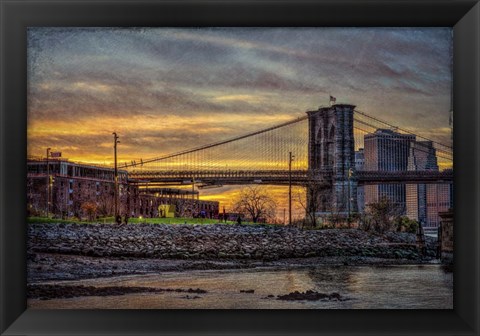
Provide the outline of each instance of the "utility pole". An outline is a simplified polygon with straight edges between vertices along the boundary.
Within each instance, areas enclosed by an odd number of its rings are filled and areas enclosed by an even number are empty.
[[[117,144],[121,141],[118,141],[119,137],[118,137],[116,132],[113,132],[114,138],[114,211],[115,221],[117,221],[118,213],[118,177],[117,158]]]
[[[195,208],[195,177],[192,177],[192,218],[194,218]]]
[[[46,209],[46,216],[48,219],[49,215],[50,195],[50,178],[49,161],[49,157],[51,148],[47,148],[46,151],[46,162],[47,178],[46,180],[47,184],[47,188]]]
[[[292,223],[292,181],[291,170],[292,162],[294,159],[294,155],[293,157],[292,152],[289,152],[289,225],[293,224]]]
[[[348,213],[347,222],[350,223],[350,204],[351,200],[350,191],[350,179],[352,176],[352,167],[351,169],[349,164],[349,166],[347,176],[348,176],[347,183],[348,196],[347,203]]]

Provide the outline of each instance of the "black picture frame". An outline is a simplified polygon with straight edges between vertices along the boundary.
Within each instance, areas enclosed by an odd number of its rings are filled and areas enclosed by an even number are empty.
[[[479,106],[480,82],[480,3],[472,0],[419,0],[295,1],[291,0],[277,1],[217,1],[213,0],[147,1],[124,0],[120,1],[26,1],[0,0],[1,50],[0,179],[0,332],[4,335],[141,335],[145,334],[166,335],[303,335],[325,334],[342,335],[479,335],[479,264],[479,190],[480,117]],[[454,266],[454,310],[310,310],[306,311],[248,310],[223,311],[215,310],[26,310],[26,113],[27,109],[26,30],[28,26],[167,26],[171,27],[202,26],[300,26],[304,27],[327,26],[444,26],[454,27],[454,109],[455,113],[454,142],[455,257]]]

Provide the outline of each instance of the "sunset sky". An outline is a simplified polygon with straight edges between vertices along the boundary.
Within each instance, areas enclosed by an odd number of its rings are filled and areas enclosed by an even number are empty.
[[[451,76],[450,70],[452,37],[450,28],[201,28],[195,29],[143,28],[136,29],[80,28],[29,28],[28,36],[28,155],[43,156],[48,146],[71,160],[109,164],[113,161],[112,131],[120,134],[119,161],[153,157],[220,140],[280,123],[304,115],[305,111],[328,105],[329,94],[335,96],[338,102],[354,104],[362,111],[446,144],[451,145],[449,123]]]

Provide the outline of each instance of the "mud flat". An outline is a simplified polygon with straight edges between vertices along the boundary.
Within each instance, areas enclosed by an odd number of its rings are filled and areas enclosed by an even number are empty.
[[[123,275],[202,270],[244,269],[265,267],[276,268],[303,267],[323,265],[380,265],[436,263],[435,256],[436,240],[427,236],[427,257],[421,257],[415,245],[415,234],[389,232],[384,235],[374,235],[355,229],[303,230],[289,227],[234,225],[183,225],[137,224],[120,225],[110,224],[29,224],[28,231],[28,283],[47,280],[69,280]]]

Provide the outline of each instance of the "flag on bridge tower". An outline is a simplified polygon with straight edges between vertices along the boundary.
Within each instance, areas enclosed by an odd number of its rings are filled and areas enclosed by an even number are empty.
[[[336,98],[331,95],[330,96],[330,100],[329,101],[330,105],[332,105],[336,103]]]

